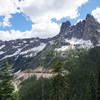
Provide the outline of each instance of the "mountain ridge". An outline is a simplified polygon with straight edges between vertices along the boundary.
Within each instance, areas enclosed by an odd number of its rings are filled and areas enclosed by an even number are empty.
[[[52,38],[45,39],[35,38],[21,39],[6,41],[1,41],[0,39],[0,65],[2,66],[7,59],[9,63],[13,64],[15,69],[18,70],[22,69],[22,70],[32,67],[30,68],[38,67],[41,61],[40,59],[42,54],[43,55],[44,55],[51,50],[51,51],[53,50],[57,52],[66,50],[70,48],[75,48],[78,44],[78,47],[82,47],[82,48],[86,47],[90,47],[98,45],[99,47],[100,41],[100,23],[96,21],[96,20],[92,15],[88,14],[84,20],[79,22],[75,25],[70,25],[72,24],[68,21],[62,23],[61,28],[59,34]]]

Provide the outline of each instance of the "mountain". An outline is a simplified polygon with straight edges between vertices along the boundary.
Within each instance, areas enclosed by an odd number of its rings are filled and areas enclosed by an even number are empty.
[[[24,57],[30,57],[35,56],[38,52],[42,51],[45,47],[47,42],[48,42],[48,40],[36,38],[32,38],[30,39],[26,39],[18,40],[4,41],[0,41],[0,61],[9,57],[16,56],[17,58],[18,55],[22,55]]]
[[[20,39],[8,41],[0,41],[0,63],[1,67],[3,65],[5,61],[7,61],[12,64],[15,65],[17,61],[18,63],[20,58],[20,65],[21,64],[22,64],[21,62],[23,62],[23,63],[28,60],[30,60],[30,58],[34,57],[45,48],[49,40],[50,42],[50,39],[44,39],[34,38],[31,38],[27,39]]]
[[[45,59],[45,63],[46,65],[48,64],[51,59],[52,61],[53,56],[55,56],[55,54],[53,54],[53,51],[57,52],[62,51],[68,50],[69,48],[73,48],[72,49],[77,47],[80,48],[89,48],[97,45],[98,47],[100,43],[100,23],[96,21],[96,20],[92,15],[88,14],[86,17],[86,19],[79,22],[75,25],[70,25],[72,24],[68,21],[62,23],[60,31],[58,35],[52,38],[44,39],[37,38],[21,39],[14,40],[8,41],[0,41],[0,66],[3,66],[4,62],[7,61],[11,64],[12,64],[14,68],[16,71],[21,70],[23,70],[29,68],[35,68],[39,66],[43,61],[41,60]]]
[[[65,38],[69,39],[74,38],[86,40],[91,40],[91,42],[95,45],[96,42],[97,44],[100,39],[100,23],[98,23],[94,17],[92,15],[88,14],[86,17],[86,19],[77,23],[76,25],[71,26],[70,22],[68,21],[62,24],[60,34],[64,36]]]

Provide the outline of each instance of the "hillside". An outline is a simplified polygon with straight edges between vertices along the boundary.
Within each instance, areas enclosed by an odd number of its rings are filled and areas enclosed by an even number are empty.
[[[36,38],[22,39],[6,41],[0,41],[0,66],[3,66],[4,62],[7,61],[11,64],[12,64],[15,70],[15,71],[28,69],[29,68],[34,68],[32,69],[39,67],[41,64],[46,63],[46,65],[50,65],[49,64],[53,57],[58,55],[58,54],[56,55],[57,52],[62,52],[61,54],[59,53],[59,56],[63,56],[62,57],[66,56],[66,54],[64,54],[64,50],[65,51],[69,49],[82,48],[91,48],[94,46],[99,46],[100,44],[100,25],[92,15],[88,14],[85,19],[79,22],[75,25],[70,25],[72,24],[68,21],[62,23],[60,31],[58,35],[52,38],[44,39]]]

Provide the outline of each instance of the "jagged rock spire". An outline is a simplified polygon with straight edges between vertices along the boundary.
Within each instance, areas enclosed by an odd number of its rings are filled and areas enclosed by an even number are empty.
[[[71,25],[70,21],[67,21],[62,23],[60,33],[64,33],[68,27],[72,26]]]
[[[86,18],[86,22],[95,23],[97,23],[97,21],[94,17],[93,15],[89,14],[87,14]]]

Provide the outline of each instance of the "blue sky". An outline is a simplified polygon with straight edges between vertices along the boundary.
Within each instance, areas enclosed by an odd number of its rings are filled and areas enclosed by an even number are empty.
[[[13,30],[11,29],[16,30],[24,31],[31,30],[33,22],[30,20],[30,18],[22,13],[15,13],[17,14],[12,14],[12,18],[10,19],[11,25],[11,27],[2,27],[1,25],[0,30]],[[3,16],[1,16],[0,19],[1,23],[3,20]]]
[[[70,19],[70,17],[66,17],[61,19],[62,20],[56,20],[56,18],[54,18],[51,20],[57,23],[60,24],[63,22],[67,21],[68,20],[73,24],[77,23],[78,19],[85,19],[85,18],[87,14],[91,14],[92,11],[98,7],[100,7],[100,0],[89,0],[86,4],[81,6],[78,10],[79,12],[79,16],[78,17],[74,19]]]
[[[45,37],[47,33],[48,33],[47,37],[54,32],[56,33],[53,35],[52,36],[56,35],[59,30],[61,23],[66,21],[68,20],[73,24],[75,24],[78,20],[83,19],[85,18],[88,13],[90,13],[91,14],[94,10],[94,16],[98,21],[100,18],[100,13],[98,12],[99,11],[100,7],[100,0],[80,0],[78,4],[74,5],[73,2],[72,3],[72,7],[70,1],[74,1],[75,0],[62,0],[62,2],[59,0],[58,1],[58,4],[56,5],[52,3],[51,5],[48,5],[48,3],[51,0],[46,0],[48,1],[47,3],[42,2],[42,4],[40,3],[40,7],[45,6],[41,11],[41,8],[37,7],[39,4],[38,2],[39,2],[38,0],[33,3],[36,3],[35,5],[32,6],[31,4],[35,0],[31,1],[33,0],[19,0],[16,2],[18,3],[14,2],[11,2],[11,0],[7,0],[7,2],[11,5],[12,9],[10,7],[7,8],[7,10],[5,6],[4,8],[4,12],[0,12],[0,36],[3,36],[4,36],[4,34],[2,35],[2,31],[6,35],[6,32],[9,32],[9,34],[12,34],[12,36],[16,36],[15,34],[18,34],[15,32],[17,31],[21,33],[17,33],[23,35],[23,32],[27,32],[25,33],[28,34],[28,32],[33,33],[30,35],[29,33],[30,38],[31,36],[35,37],[41,36],[42,38],[43,36]],[[69,8],[66,8],[68,2],[70,4]],[[66,4],[64,8],[62,8],[62,6],[65,2]],[[49,8],[49,6],[53,8],[55,9],[48,10]],[[21,35],[20,36],[13,38],[15,39],[21,37]],[[29,35],[24,35],[23,38],[28,36]],[[56,8],[59,7],[61,7],[61,10]],[[11,32],[13,29],[14,33],[14,34],[12,33]],[[15,7],[14,3],[16,3],[16,9]],[[1,8],[2,6],[3,2],[2,4],[1,2]],[[62,4],[59,6],[60,2]],[[9,40],[11,36],[9,35]],[[97,7],[98,9],[99,10],[97,12]],[[41,0],[41,1],[45,1],[45,0]],[[76,10],[72,10],[72,8],[74,9]],[[55,0],[53,1],[57,1],[58,0]],[[9,11],[10,9],[12,10],[10,11]],[[57,14],[55,13],[58,12]],[[56,31],[57,28],[57,33]],[[44,9],[45,7],[45,11]],[[58,17],[57,15],[58,13]],[[46,30],[45,28],[46,26]],[[69,12],[68,10],[69,9]],[[66,12],[63,12],[64,11]],[[8,14],[5,14],[6,13]],[[51,31],[52,30],[54,31]],[[2,38],[3,40],[3,37]],[[38,5],[37,4],[38,3]]]

